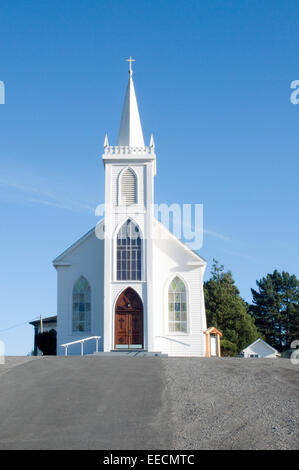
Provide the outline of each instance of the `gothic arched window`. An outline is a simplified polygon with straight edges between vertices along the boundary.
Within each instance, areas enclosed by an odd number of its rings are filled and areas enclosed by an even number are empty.
[[[117,280],[141,280],[141,238],[138,226],[130,220],[127,220],[120,229],[117,236]]]
[[[177,275],[171,282],[169,286],[168,293],[168,326],[169,332],[180,332],[187,333],[187,301],[186,288],[184,283]]]
[[[90,286],[87,280],[82,276],[75,282],[73,289],[73,311],[72,328],[74,332],[91,331],[91,291]]]
[[[120,175],[119,187],[120,205],[131,205],[137,203],[137,178],[135,172],[131,168],[127,168]]]

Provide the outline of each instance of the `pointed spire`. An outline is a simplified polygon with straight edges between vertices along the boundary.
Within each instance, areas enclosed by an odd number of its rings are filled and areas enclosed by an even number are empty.
[[[144,147],[144,142],[142,129],[140,119],[137,102],[134,86],[132,75],[133,75],[132,66],[132,62],[135,59],[129,58],[131,59],[126,59],[130,62],[129,77],[129,82],[127,88],[123,109],[122,114],[118,138],[117,146],[140,147]]]
[[[149,147],[151,148],[155,148],[155,144],[153,134],[151,134],[150,143]]]
[[[107,134],[106,132],[104,143],[104,148],[105,148],[109,147],[109,143]]]

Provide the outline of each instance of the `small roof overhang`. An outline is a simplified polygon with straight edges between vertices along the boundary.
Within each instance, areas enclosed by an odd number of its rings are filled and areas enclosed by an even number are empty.
[[[57,323],[57,315],[53,316],[47,317],[46,318],[42,318],[43,325],[44,324],[53,324]],[[40,323],[40,319],[29,322],[29,324],[33,326],[38,326]]]
[[[222,337],[223,335],[219,330],[214,327],[209,327],[208,329],[203,332],[206,334],[214,334],[218,335]]]

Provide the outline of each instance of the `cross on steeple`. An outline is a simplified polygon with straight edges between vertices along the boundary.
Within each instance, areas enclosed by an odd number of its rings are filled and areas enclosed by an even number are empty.
[[[130,65],[129,66],[129,73],[131,76],[133,72],[132,67],[132,62],[133,62],[137,61],[130,56],[130,58],[125,60],[128,61]]]
[[[123,110],[121,120],[120,128],[118,138],[117,146],[137,147],[144,148],[144,142],[142,130],[136,97],[133,80],[132,62],[136,62],[130,55],[130,58],[124,59],[130,64],[128,85],[124,102]]]

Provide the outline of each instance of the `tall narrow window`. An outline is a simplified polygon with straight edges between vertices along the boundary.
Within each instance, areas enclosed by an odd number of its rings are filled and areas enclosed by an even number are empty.
[[[140,232],[136,224],[129,220],[127,220],[120,229],[117,236],[117,280],[141,280],[141,241]]]
[[[169,312],[168,322],[169,332],[180,332],[187,333],[187,307],[186,288],[184,282],[180,278],[176,276],[170,284],[168,292],[168,314]]]
[[[87,280],[82,276],[76,281],[73,290],[73,313],[72,328],[74,332],[82,332],[91,330],[91,291],[90,286]]]
[[[128,168],[121,173],[120,178],[119,186],[120,192],[119,191],[120,196],[120,205],[131,205],[137,203],[137,180],[136,175],[132,169]]]

